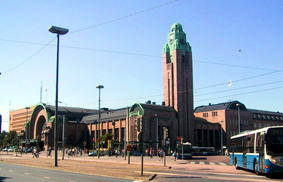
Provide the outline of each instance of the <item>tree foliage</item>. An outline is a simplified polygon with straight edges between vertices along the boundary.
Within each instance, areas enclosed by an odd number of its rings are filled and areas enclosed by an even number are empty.
[[[8,131],[7,133],[4,129],[0,135],[0,142],[1,148],[3,146],[3,142],[5,138],[8,133]]]
[[[113,142],[113,134],[109,133],[107,133],[102,136],[100,138],[102,145],[102,147],[107,147],[109,139],[110,140],[112,144]]]
[[[11,131],[8,133],[7,134],[3,140],[3,145],[6,146],[13,146],[18,145],[17,136],[17,135],[16,131]],[[1,134],[2,136],[2,133]]]

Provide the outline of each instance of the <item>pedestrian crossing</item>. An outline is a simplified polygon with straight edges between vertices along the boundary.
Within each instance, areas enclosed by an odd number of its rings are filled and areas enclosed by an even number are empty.
[[[222,165],[231,166],[233,165],[227,162],[209,162],[203,161],[205,162],[201,161],[189,161],[188,164],[193,164],[208,165]]]

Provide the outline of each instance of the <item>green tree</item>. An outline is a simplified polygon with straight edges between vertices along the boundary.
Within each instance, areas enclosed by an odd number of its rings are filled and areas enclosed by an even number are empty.
[[[4,129],[0,135],[0,146],[3,147],[4,147],[3,140],[4,142],[4,139],[8,133],[8,131],[7,133]]]
[[[108,140],[110,140],[112,144],[113,140],[113,134],[107,133],[105,134],[104,135],[100,137],[102,143],[105,143],[107,145]],[[105,147],[104,145],[103,147]]]
[[[8,145],[13,146],[18,145],[17,136],[17,135],[16,131],[10,131],[5,137],[3,141],[3,145],[6,146]]]

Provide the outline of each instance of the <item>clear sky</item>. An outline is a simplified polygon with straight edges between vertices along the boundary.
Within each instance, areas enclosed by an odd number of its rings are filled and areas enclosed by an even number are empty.
[[[34,105],[40,102],[40,90],[42,82],[42,102],[55,105],[56,49],[56,35],[49,32],[48,28],[52,25],[68,28],[69,33],[60,37],[59,96],[60,105],[74,107],[80,107],[98,109],[98,90],[94,87],[99,84],[104,85],[101,95],[101,107],[107,107],[113,109],[129,106],[137,102],[143,103],[148,100],[161,104],[163,100],[163,80],[162,59],[163,47],[167,41],[167,37],[174,23],[181,23],[186,34],[193,51],[194,107],[210,103],[215,104],[234,100],[238,100],[245,104],[247,108],[283,112],[283,99],[281,95],[283,88],[282,68],[283,48],[283,0],[200,0],[196,1],[190,0],[131,0],[110,0],[106,1],[84,0],[77,1],[65,0],[59,1],[55,0],[43,1],[26,0],[2,1],[0,3],[0,20],[1,24],[0,33],[0,113],[3,117],[2,129],[8,131],[9,110],[15,110]],[[227,87],[231,79],[233,85]]]

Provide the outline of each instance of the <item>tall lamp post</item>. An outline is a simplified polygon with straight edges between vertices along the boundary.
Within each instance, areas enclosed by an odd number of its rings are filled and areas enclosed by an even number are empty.
[[[220,126],[221,133],[221,156],[223,153],[223,136],[222,125],[223,121],[221,119],[220,124],[221,128]]]
[[[100,90],[104,88],[104,86],[102,85],[96,85],[96,88],[100,89],[99,90],[99,97],[98,112],[98,122],[100,127],[101,127],[100,122],[100,117],[101,119],[100,112],[100,100],[101,102],[100,97]],[[99,159],[100,155],[99,157],[100,146],[99,141],[98,142],[98,152],[97,153]],[[100,130],[99,131],[100,133]]]
[[[159,142],[158,137],[158,116],[159,115],[155,114],[156,118],[156,134],[157,140],[156,138],[157,142],[156,147],[157,157],[158,155],[158,146]]]
[[[24,108],[27,110],[26,115],[26,134],[25,132],[26,137],[25,135],[26,141],[26,146],[28,144],[28,140],[29,130],[28,117],[28,110],[31,108],[29,107]]]
[[[239,103],[235,105],[238,107],[238,133],[242,132],[241,131],[240,127],[241,129],[240,124],[240,108],[241,104],[240,105]]]
[[[56,85],[55,102],[55,115],[54,132],[54,149],[55,167],[59,166],[58,165],[57,154],[57,134],[58,110],[58,83],[59,65],[59,35],[63,35],[67,34],[69,30],[64,28],[53,26],[52,26],[48,29],[49,31],[49,32],[57,34],[57,54],[56,71]]]

